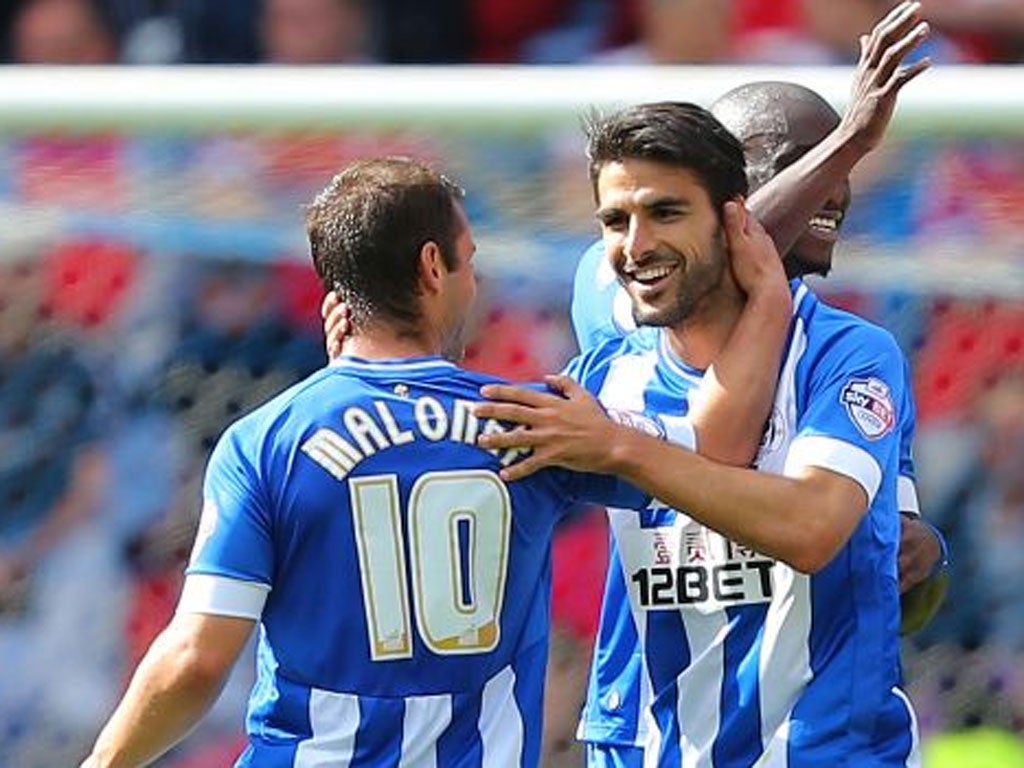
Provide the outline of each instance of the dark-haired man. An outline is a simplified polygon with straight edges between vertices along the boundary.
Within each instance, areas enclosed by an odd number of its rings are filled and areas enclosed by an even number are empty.
[[[557,380],[568,399],[500,388],[489,391],[516,404],[483,406],[481,414],[520,421],[531,428],[485,440],[490,447],[513,444],[532,447],[535,453],[505,474],[516,479],[549,464],[621,474],[663,499],[689,493],[677,510],[609,511],[615,537],[592,685],[582,728],[590,766],[715,766],[860,764],[906,766],[918,760],[913,712],[899,688],[897,550],[899,535],[899,445],[909,399],[902,355],[885,331],[821,304],[802,284],[794,283],[794,319],[771,421],[756,460],[760,473],[717,465],[611,425],[572,380]],[[596,347],[572,365],[573,377],[598,393],[605,408],[644,408],[649,415],[692,402],[691,391],[729,333],[743,299],[723,269],[713,221],[721,186],[743,185],[743,147],[718,122],[683,105],[641,105],[596,124],[588,145],[610,288],[624,285],[631,319],[651,327]],[[864,43],[861,67],[875,68],[889,97],[921,69],[896,69],[898,61],[927,31],[916,19],[917,4],[901,4]]]
[[[638,324],[649,326],[586,352],[570,366],[572,378],[556,381],[567,397],[496,387],[487,393],[512,403],[482,405],[478,414],[521,422],[530,428],[484,439],[485,447],[529,446],[535,452],[503,473],[513,480],[549,464],[623,475],[663,499],[687,496],[676,508],[609,509],[613,540],[603,616],[583,730],[591,765],[822,765],[842,759],[893,767],[915,760],[916,737],[913,713],[899,687],[897,553],[898,427],[906,382],[899,349],[885,331],[821,304],[803,285],[794,285],[792,338],[785,352],[770,427],[753,471],[716,464],[656,440],[647,442],[613,428],[585,390],[596,391],[605,409],[641,410],[650,417],[688,408],[693,388],[729,336],[746,300],[726,270],[716,214],[720,193],[746,184],[740,144],[705,147],[701,140],[722,128],[687,105],[665,104],[628,109],[596,124],[589,144],[607,258],[627,290]]]
[[[840,116],[818,93],[796,83],[768,81],[747,84],[734,88],[715,101],[710,110],[743,145],[751,191],[758,190],[824,140],[840,124]],[[945,592],[945,576],[942,571],[946,546],[939,532],[921,519],[911,449],[915,424],[912,393],[908,390],[901,423],[900,510],[902,514],[900,562],[900,581],[904,607],[904,632],[916,631],[937,612]],[[636,328],[625,289],[610,277],[602,242],[595,243],[582,258],[576,272],[572,310],[574,329],[581,349],[588,349],[606,339],[618,337]],[[848,180],[844,179],[831,190],[826,200],[782,259],[788,276],[795,279],[810,274],[825,276],[831,271],[834,249],[851,200]]]

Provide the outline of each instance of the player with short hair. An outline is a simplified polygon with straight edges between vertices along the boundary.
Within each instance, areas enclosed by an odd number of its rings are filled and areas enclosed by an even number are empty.
[[[725,338],[745,300],[723,268],[714,216],[720,187],[742,183],[743,147],[711,115],[689,105],[666,104],[630,108],[594,125],[589,152],[608,271],[627,290],[631,315],[644,329],[593,348],[570,366],[573,379],[555,379],[566,398],[498,386],[487,394],[513,403],[481,406],[480,414],[521,422],[530,428],[483,439],[490,448],[511,444],[532,447],[533,454],[504,472],[512,480],[550,464],[621,474],[662,499],[687,497],[676,509],[611,510],[612,554],[591,690],[581,730],[591,766],[903,765],[919,761],[913,712],[900,688],[897,563],[901,424],[909,398],[902,356],[891,336],[876,326],[822,304],[799,280],[793,283],[795,311],[771,419],[756,460],[759,472],[720,465],[612,425],[585,393],[596,389],[605,409],[642,406],[649,417],[693,406],[693,389]],[[923,68],[896,69],[903,55],[884,56],[885,49],[906,53],[923,34],[915,4],[902,4],[875,29],[862,60],[895,92]]]
[[[710,111],[743,145],[751,191],[758,190],[824,140],[840,123],[840,116],[820,95],[800,84],[768,81],[748,83],[730,90],[711,105]],[[915,409],[911,390],[901,408],[901,464],[899,481],[901,521],[900,575],[905,633],[918,630],[938,611],[946,591],[945,555],[946,545],[939,531],[921,519],[911,449],[915,427]],[[580,348],[586,350],[607,339],[616,338],[636,328],[626,290],[611,276],[600,240],[583,255],[576,270],[572,308],[573,325]],[[834,249],[851,201],[849,182],[845,178],[830,191],[827,199],[782,259],[788,276],[795,279],[811,273],[826,276],[831,269]]]
[[[534,453],[504,471],[513,480],[549,464],[622,475],[659,498],[684,502],[645,511],[608,510],[614,535],[601,629],[595,657],[596,693],[589,698],[582,733],[592,765],[714,766],[863,764],[897,766],[917,760],[916,724],[909,702],[900,689],[897,488],[900,410],[907,385],[901,353],[889,333],[855,316],[827,307],[797,281],[793,286],[794,317],[768,431],[753,470],[730,467],[612,425],[586,392],[596,391],[605,409],[642,408],[652,418],[686,406],[692,390],[728,335],[746,300],[725,268],[715,204],[718,187],[745,183],[742,148],[709,114],[689,104],[630,108],[595,125],[589,144],[607,258],[630,296],[638,323],[656,326],[598,346],[570,365],[572,377],[556,380],[567,398],[508,387],[491,388],[487,393],[516,404],[481,406],[479,414],[522,423],[530,428],[482,438],[486,447],[530,446]],[[719,143],[710,174],[693,161],[688,149]],[[612,686],[599,687],[605,665],[617,672]],[[688,148],[672,158],[675,142]]]
[[[204,506],[177,613],[150,648],[85,764],[88,768],[141,765],[155,758],[183,736],[211,704],[254,627],[259,626],[258,676],[247,710],[248,745],[236,765],[247,766],[537,766],[540,750],[543,682],[548,649],[551,536],[560,515],[582,500],[642,509],[651,497],[614,477],[551,470],[522,483],[506,484],[498,474],[519,456],[518,449],[481,450],[477,437],[503,429],[497,421],[476,418],[471,409],[481,386],[496,379],[462,370],[442,356],[460,354],[464,322],[476,292],[473,239],[457,186],[416,161],[392,158],[357,162],[339,173],[307,209],[307,229],[313,261],[324,284],[346,299],[354,328],[341,357],[227,428],[211,455],[204,484]],[[732,203],[727,236],[734,271],[763,314],[746,312],[744,323],[775,328],[770,348],[783,345],[787,312],[757,298],[761,288],[785,296],[785,282],[772,241]],[[648,422],[650,429],[693,433],[682,419],[670,425]],[[771,379],[757,362],[762,390],[770,394]]]

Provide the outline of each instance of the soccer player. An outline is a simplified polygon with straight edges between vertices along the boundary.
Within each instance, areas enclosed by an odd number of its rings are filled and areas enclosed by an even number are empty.
[[[677,410],[729,334],[745,300],[724,263],[717,212],[720,196],[742,193],[747,186],[742,147],[709,113],[691,105],[653,104],[627,109],[593,125],[588,150],[606,256],[632,302],[640,331],[596,347],[569,365],[573,378],[552,379],[565,397],[498,385],[486,393],[511,403],[480,405],[478,415],[523,423],[528,428],[480,438],[487,448],[530,447],[533,453],[502,471],[512,481],[548,464],[621,475],[674,507],[608,511],[615,539],[594,671],[610,663],[620,684],[589,700],[584,729],[590,765],[728,766],[837,764],[903,766],[916,760],[916,728],[910,703],[899,688],[898,493],[900,422],[907,384],[902,356],[888,332],[818,301],[799,280],[793,283],[794,317],[771,418],[756,463],[758,471],[727,466],[610,422],[586,390],[596,391],[605,409],[642,407],[649,418]]]
[[[709,110],[743,144],[751,190],[757,190],[825,139],[840,123],[840,115],[814,91],[795,83],[757,82],[740,86],[721,96]],[[946,575],[942,567],[946,559],[946,544],[937,530],[921,519],[916,489],[911,448],[915,424],[912,394],[908,388],[906,401],[901,409],[901,466],[899,479],[901,522],[900,575],[905,633],[915,631],[935,615],[945,594]],[[587,250],[578,265],[574,285],[572,320],[580,348],[586,350],[607,339],[616,338],[635,329],[628,293],[611,275],[601,240]],[[783,258],[788,277],[794,278],[809,274],[827,275],[831,268],[834,248],[850,202],[849,182],[845,179],[833,191]]]
[[[520,454],[516,449],[482,450],[476,438],[503,429],[498,422],[476,419],[469,406],[490,378],[466,372],[445,359],[460,354],[462,328],[475,294],[474,241],[456,186],[421,164],[400,158],[357,162],[337,175],[307,210],[307,229],[316,271],[350,305],[354,330],[342,357],[227,428],[213,451],[205,477],[203,510],[177,613],[151,647],[84,765],[93,768],[142,765],[156,758],[185,734],[211,704],[254,627],[259,626],[258,675],[247,714],[248,745],[239,766],[536,766],[540,749],[542,694],[548,643],[551,535],[561,513],[583,500],[642,510],[651,497],[609,476],[550,471],[522,483],[506,484],[498,474]],[[726,229],[733,271],[758,308],[739,321],[753,342],[764,325],[771,327],[769,349],[782,349],[788,320],[785,280],[771,239],[732,202]],[[750,367],[770,401],[770,366],[759,360]],[[678,421],[647,424],[650,429],[676,429],[688,441],[693,428]],[[754,342],[745,355],[756,360],[763,353]]]

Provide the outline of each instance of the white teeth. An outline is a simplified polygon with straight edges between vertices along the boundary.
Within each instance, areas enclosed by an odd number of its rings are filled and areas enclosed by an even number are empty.
[[[660,279],[668,275],[672,272],[672,268],[665,266],[659,266],[639,270],[633,274],[634,279],[642,281],[647,281]]]
[[[838,227],[838,221],[835,219],[830,217],[818,215],[811,218],[809,222],[810,226],[831,231],[836,231]]]

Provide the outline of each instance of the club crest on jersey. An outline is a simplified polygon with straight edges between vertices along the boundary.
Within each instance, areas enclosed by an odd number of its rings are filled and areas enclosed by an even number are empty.
[[[867,379],[851,379],[843,388],[840,398],[849,416],[859,431],[869,440],[877,440],[893,430],[896,420],[895,409],[889,387],[879,379],[872,377]]]

